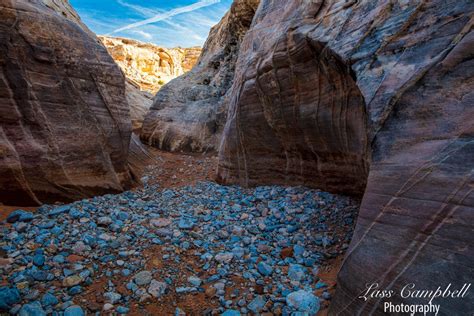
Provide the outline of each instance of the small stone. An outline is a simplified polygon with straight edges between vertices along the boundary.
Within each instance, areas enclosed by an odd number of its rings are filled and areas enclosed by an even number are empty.
[[[153,277],[150,271],[142,271],[140,272],[134,276],[134,280],[136,284],[140,286],[143,285],[147,285],[151,282]]]
[[[112,304],[108,303],[107,303],[103,305],[103,311],[108,311],[113,309],[114,307]]]
[[[221,263],[227,263],[231,262],[233,258],[233,254],[231,253],[220,253],[215,256],[215,260]]]
[[[0,288],[0,310],[8,310],[21,301],[20,293],[17,288],[1,287]]]
[[[159,282],[159,281],[153,279],[152,281],[151,279],[150,285],[148,288],[148,293],[152,295],[153,297],[158,298],[164,295],[166,291],[167,287],[167,284],[163,282]]]
[[[264,276],[268,276],[272,274],[273,270],[273,268],[269,265],[262,261],[257,264],[257,269],[260,274]]]
[[[83,282],[83,278],[78,275],[71,275],[73,276],[69,276],[63,279],[62,286],[65,287],[72,287],[78,285]]]
[[[119,302],[122,296],[118,293],[112,292],[106,292],[104,295],[105,302],[112,303],[110,304],[115,304]]]
[[[65,205],[57,207],[50,211],[48,215],[51,216],[56,216],[64,213],[68,213],[70,210],[70,206],[68,205]]]
[[[207,288],[205,292],[206,297],[211,298],[215,296],[217,291],[216,288],[215,288],[211,286],[212,287]]]
[[[156,218],[158,219],[154,219],[150,220],[150,224],[156,227],[162,228],[171,225],[172,222],[171,219],[167,218]]]
[[[19,316],[46,316],[46,312],[43,309],[40,302],[39,301],[36,301],[29,303],[22,306],[19,312]]]
[[[45,262],[45,260],[46,260],[44,255],[40,254],[35,254],[35,256],[33,258],[33,264],[37,266],[43,266]]]
[[[106,216],[102,216],[97,219],[97,224],[101,226],[107,226],[111,224],[112,224],[112,219],[110,217]]]
[[[187,278],[188,282],[197,287],[199,287],[200,286],[202,282],[201,279],[195,276],[191,276]]]
[[[265,298],[261,295],[259,295],[249,303],[247,307],[256,314],[259,314],[262,309],[263,309],[266,303],[266,302]]]
[[[23,222],[27,222],[31,221],[34,217],[32,213],[31,212],[27,212],[23,210],[15,210],[8,215],[6,221],[9,223],[14,223],[18,221]]]
[[[296,281],[300,281],[306,278],[307,273],[307,269],[304,267],[298,264],[290,264],[288,271],[288,276],[291,280]]]
[[[194,226],[195,225],[194,222],[189,219],[185,218],[181,218],[178,223],[178,227],[181,229],[192,229]]]
[[[319,300],[313,293],[302,290],[290,293],[286,298],[287,305],[291,308],[293,308],[300,312],[308,313],[310,315],[315,315],[319,311],[320,305]]]
[[[85,314],[83,310],[80,306],[74,305],[72,305],[65,309],[64,314],[64,316],[84,316]]]
[[[122,306],[118,306],[115,310],[118,314],[125,314],[129,313],[129,311],[130,309],[126,307]]]
[[[53,295],[51,293],[47,293],[43,295],[41,299],[41,304],[46,307],[49,306],[53,306],[59,303],[58,299]]]
[[[226,310],[225,312],[220,315],[223,316],[239,316],[242,314],[239,311],[235,310]]]
[[[291,247],[285,247],[287,248],[283,248],[280,252],[280,257],[283,259],[290,257],[293,257],[293,248]]]

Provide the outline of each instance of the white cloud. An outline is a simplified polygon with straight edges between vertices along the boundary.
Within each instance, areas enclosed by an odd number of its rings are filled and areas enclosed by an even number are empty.
[[[185,13],[194,11],[204,7],[219,3],[221,0],[201,0],[193,4],[187,6],[181,7],[168,11],[161,13],[156,14],[156,15],[145,20],[130,24],[114,30],[110,34],[135,28],[165,20],[177,15]],[[151,13],[148,8],[146,12],[142,10],[143,13]],[[137,7],[129,4],[125,4],[131,8],[133,7]]]
[[[148,40],[149,40],[153,39],[153,35],[149,33],[145,32],[141,30],[133,30],[133,33],[135,33],[139,35]]]

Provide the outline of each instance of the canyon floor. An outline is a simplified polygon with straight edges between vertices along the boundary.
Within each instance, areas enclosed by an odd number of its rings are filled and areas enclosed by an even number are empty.
[[[0,230],[0,269],[1,273],[0,306],[13,314],[30,315],[60,314],[69,315],[100,314],[158,315],[286,315],[325,314],[335,288],[336,276],[352,234],[360,202],[351,198],[302,187],[265,186],[247,189],[236,186],[222,186],[212,181],[217,158],[207,155],[172,154],[151,149],[155,161],[147,168],[143,178],[144,186],[121,194],[101,196],[64,205],[44,205],[36,209],[2,208]]]

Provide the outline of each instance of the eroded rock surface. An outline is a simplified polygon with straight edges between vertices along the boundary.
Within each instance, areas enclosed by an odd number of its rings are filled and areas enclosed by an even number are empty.
[[[81,22],[67,1],[21,1],[1,1],[0,6],[0,193],[0,201],[7,204],[24,205],[61,200],[65,201],[110,192],[119,192],[131,184],[131,174],[127,161],[131,132],[129,109],[125,99],[124,76],[98,40]]]
[[[151,110],[146,117],[141,135],[141,139],[147,143],[156,147],[172,151],[212,151],[217,149],[227,110],[223,102],[232,83],[236,61],[240,43],[250,25],[259,0],[236,0],[230,10],[219,23],[211,31],[197,65],[189,72],[166,85],[157,93]]]
[[[140,89],[148,92],[154,94],[166,83],[190,70],[197,61],[201,51],[200,47],[184,48],[176,48],[168,49],[151,44],[125,38],[99,36],[99,38],[106,47],[110,54],[125,74],[128,79],[138,85]]]
[[[265,183],[303,183],[332,191],[364,195],[355,234],[339,277],[337,293],[330,312],[335,315],[383,314],[382,299],[358,299],[368,283],[378,283],[381,289],[392,289],[399,293],[405,284],[415,282],[418,289],[434,289],[454,282],[459,289],[474,278],[472,266],[474,255],[471,238],[474,220],[473,173],[474,97],[472,89],[474,77],[474,35],[472,31],[474,6],[473,1],[378,1],[278,1],[262,0],[251,27],[242,43],[233,84],[229,94],[229,113],[220,150],[219,177],[222,182],[250,185]],[[434,300],[441,305],[441,313],[461,314],[472,309],[472,300],[466,299]],[[398,295],[389,300],[393,303],[427,303],[426,299],[404,298]]]
[[[132,123],[132,127],[134,131],[139,131],[141,128],[145,117],[153,102],[153,95],[146,91],[142,91],[138,85],[134,82],[126,79],[125,87],[125,91],[127,101],[130,107],[130,115]]]

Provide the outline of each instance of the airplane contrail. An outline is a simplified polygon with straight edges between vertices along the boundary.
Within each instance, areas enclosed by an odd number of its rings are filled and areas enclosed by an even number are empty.
[[[134,23],[125,26],[117,29],[109,33],[108,35],[122,31],[131,29],[139,27],[145,25],[158,22],[183,13],[191,12],[195,10],[215,4],[220,2],[220,0],[201,0],[193,4],[187,6],[181,7],[165,12],[156,15],[150,18]]]

